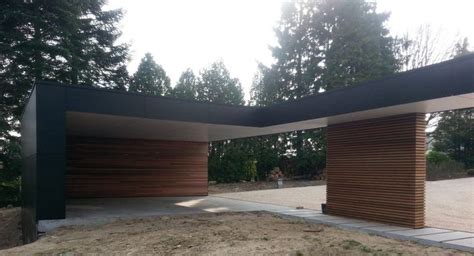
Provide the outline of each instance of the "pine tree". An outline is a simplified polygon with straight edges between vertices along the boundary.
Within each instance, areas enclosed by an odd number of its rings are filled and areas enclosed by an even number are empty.
[[[276,101],[283,101],[297,99],[318,92],[319,88],[316,88],[315,79],[320,76],[321,68],[318,64],[321,60],[321,49],[315,46],[316,40],[310,37],[311,27],[311,19],[314,14],[314,6],[316,2],[313,0],[308,1],[302,0],[294,0],[283,5],[281,19],[275,31],[278,41],[278,45],[272,48],[272,54],[276,61],[272,68],[271,74],[278,74],[278,79],[276,82],[276,93],[278,96]]]
[[[193,100],[196,99],[197,95],[197,79],[194,73],[191,69],[188,69],[182,73],[175,87],[171,92],[172,96],[176,98]]]
[[[326,90],[349,86],[366,80],[375,79],[396,72],[399,68],[399,62],[396,57],[398,53],[398,41],[388,35],[388,30],[383,26],[389,15],[376,13],[375,4],[362,0],[293,0],[283,6],[282,14],[279,24],[275,30],[278,41],[278,45],[272,48],[272,54],[276,61],[270,68],[261,68],[260,75],[252,89],[252,96],[256,98],[255,105],[267,105],[278,102],[297,99]],[[314,130],[294,132],[280,135],[279,140],[292,162],[293,173],[299,175],[307,174],[324,166],[326,148],[324,130]]]
[[[142,58],[137,70],[133,76],[131,80],[129,91],[134,92],[139,92],[154,95],[168,95],[171,91],[170,83],[170,79],[162,67],[154,61],[153,57],[150,53],[146,53],[144,57]]]
[[[313,16],[314,29],[313,33],[319,46],[323,47],[324,61],[320,64],[324,65],[323,73],[319,85],[327,90],[349,86],[364,81],[379,78],[398,71],[401,63],[397,60],[396,56],[399,50],[397,40],[389,36],[389,31],[384,25],[388,18],[388,14],[376,12],[376,4],[363,0],[324,0],[317,3],[318,15]]]
[[[214,62],[209,68],[203,70],[200,75],[199,84],[197,90],[197,99],[202,101],[225,104],[240,105],[244,105],[244,96],[242,88],[238,79],[236,78],[231,78],[230,74],[222,61]]]
[[[128,44],[117,44],[116,40],[121,36],[116,24],[122,17],[122,10],[103,10],[105,0],[94,0],[76,1],[58,0],[53,2],[40,0],[21,1],[15,0],[5,0],[0,3],[0,159],[4,166],[0,179],[15,180],[19,174],[20,149],[18,135],[20,124],[19,119],[28,96],[35,81],[42,80],[53,80],[58,82],[97,86],[118,89],[124,89],[128,81],[128,74],[126,68],[126,63],[128,56]]]

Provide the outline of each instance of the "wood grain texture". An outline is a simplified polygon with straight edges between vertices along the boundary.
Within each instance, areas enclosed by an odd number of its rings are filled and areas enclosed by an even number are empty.
[[[207,195],[208,174],[207,163],[207,143],[198,142],[165,141],[149,140],[79,137],[67,137],[67,157],[66,196],[70,198],[121,197],[181,196],[188,196]]]
[[[425,179],[426,173],[425,150],[425,127],[424,114],[410,114],[327,126],[327,209],[330,214],[359,218],[416,228],[424,228],[425,214]]]

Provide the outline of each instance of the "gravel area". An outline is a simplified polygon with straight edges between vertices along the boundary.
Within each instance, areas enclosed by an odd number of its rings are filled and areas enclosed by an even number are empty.
[[[426,225],[428,226],[474,232],[474,178],[464,178],[460,179],[427,182],[426,190],[427,194],[426,203]],[[275,189],[245,192],[229,193],[214,195],[215,196],[264,203],[268,203],[293,207],[303,206],[304,208],[315,209],[321,209],[321,203],[326,202],[326,185],[321,186]]]

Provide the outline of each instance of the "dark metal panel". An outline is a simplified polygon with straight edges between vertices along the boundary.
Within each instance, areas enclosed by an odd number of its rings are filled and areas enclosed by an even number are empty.
[[[65,98],[65,93],[66,89],[63,87],[47,85],[49,86],[39,86],[37,89],[37,114],[38,122],[37,120],[38,140],[38,154],[57,154],[64,153],[65,141],[65,108],[64,104]]]
[[[106,114],[139,117],[144,117],[145,113],[145,95],[130,94],[108,90],[101,90],[84,87],[85,88],[75,87],[67,87],[66,102],[66,106],[67,110],[72,111]]]
[[[21,137],[22,153],[23,159],[29,156],[33,155],[37,153],[37,142],[36,144],[37,136],[37,130],[36,123],[37,119],[36,116],[37,109],[36,108],[36,89],[33,89],[29,99],[24,109],[21,121]]]
[[[21,216],[22,234],[22,238],[24,243],[29,243],[37,240],[38,235],[37,226],[37,193],[36,164],[37,159],[35,154],[34,154],[22,159],[22,203]]]
[[[65,110],[66,92],[66,87],[47,84],[40,84],[37,88],[37,129],[38,135],[37,149],[38,153],[37,158],[37,216],[38,220],[60,218],[64,218],[65,214],[64,184],[66,135],[66,114]]]
[[[207,103],[189,101],[185,101],[161,97],[148,96],[144,97],[145,101],[145,118],[158,119],[169,120],[186,121],[208,123],[208,114],[209,104]]]
[[[257,111],[258,112],[259,108],[241,107],[237,107],[225,105],[212,105],[209,109],[209,123],[217,124],[245,126],[260,127],[262,123],[260,121],[256,116]]]
[[[22,208],[21,217],[23,242],[28,243],[37,240],[37,231],[36,220],[37,222],[36,209],[37,204],[36,199],[37,195],[36,190],[37,183],[36,174],[37,171],[36,166],[37,140],[37,130],[36,123],[37,119],[36,104],[36,89],[33,89],[28,102],[25,107],[21,122],[22,165]]]
[[[470,93],[474,92],[474,55],[415,70],[398,74],[384,79],[367,82],[359,85],[332,91],[304,98],[298,100],[270,106],[265,111],[271,114],[262,116],[264,119],[264,125],[275,125],[337,115],[378,108],[415,102],[420,101]]]
[[[37,199],[37,215],[38,220],[53,219],[61,219],[65,218],[65,165],[66,167],[65,153],[56,155],[46,154],[38,155],[37,164],[38,164],[37,191],[38,196]]]

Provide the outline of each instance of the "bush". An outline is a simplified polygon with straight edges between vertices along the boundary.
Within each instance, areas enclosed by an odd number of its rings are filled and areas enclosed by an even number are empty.
[[[449,156],[444,153],[437,151],[435,151],[431,150],[426,156],[427,161],[429,164],[433,164],[437,165],[450,160]]]
[[[471,169],[467,170],[467,175],[470,176],[474,176],[474,169]]]
[[[450,159],[446,161],[442,161],[438,163],[430,162],[427,163],[427,180],[433,180],[448,179],[465,177],[466,175],[464,164]]]
[[[251,181],[255,181],[255,180],[257,177],[257,166],[256,164],[257,162],[253,160],[248,160],[244,162],[244,166],[243,171],[244,179],[242,180]]]

